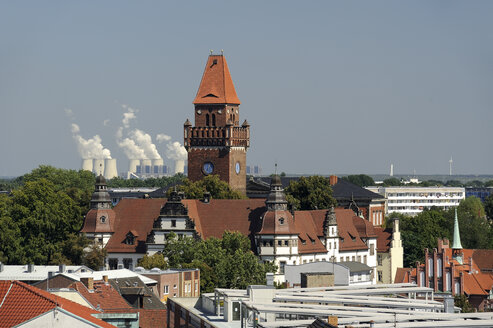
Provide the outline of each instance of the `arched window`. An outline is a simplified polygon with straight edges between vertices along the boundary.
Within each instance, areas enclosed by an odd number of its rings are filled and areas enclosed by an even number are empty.
[[[206,126],[209,126],[210,124],[210,119],[209,114],[206,114]]]
[[[215,128],[216,124],[216,119],[215,114],[212,114],[212,126],[214,126]]]
[[[284,224],[285,219],[283,218],[279,218],[279,224],[282,225]]]

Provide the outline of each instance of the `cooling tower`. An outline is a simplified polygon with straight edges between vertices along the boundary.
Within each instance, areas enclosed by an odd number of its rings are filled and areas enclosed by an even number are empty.
[[[86,170],[92,172],[93,170],[93,160],[91,159],[83,159],[82,162],[82,170]]]
[[[137,169],[137,166],[140,165],[140,160],[136,159],[130,159],[129,166],[129,172],[136,173]]]
[[[164,163],[163,159],[156,159],[152,160],[152,173],[154,174],[158,174],[158,175],[163,173],[163,167]]]
[[[111,179],[118,176],[117,170],[116,159],[107,159],[105,164],[104,177],[107,179]]]
[[[104,163],[104,159],[95,159],[94,161],[93,172],[98,176],[106,171],[104,171],[105,166]]]
[[[184,171],[185,161],[183,160],[176,160],[175,163],[175,174],[180,173],[182,173],[183,175]]]
[[[150,174],[151,172],[152,161],[147,159],[145,159],[141,161],[141,173],[144,174]]]

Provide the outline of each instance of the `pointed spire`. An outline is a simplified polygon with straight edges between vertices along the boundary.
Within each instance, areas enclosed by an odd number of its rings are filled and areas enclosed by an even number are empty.
[[[462,249],[462,245],[461,244],[459,228],[457,212],[457,208],[455,208],[454,228],[453,242],[452,249]]]
[[[211,54],[208,59],[203,75],[197,94],[193,102],[195,104],[241,104],[237,96],[225,57],[222,55],[215,55]]]

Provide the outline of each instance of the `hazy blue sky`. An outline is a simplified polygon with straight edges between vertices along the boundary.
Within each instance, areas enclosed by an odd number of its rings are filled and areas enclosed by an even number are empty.
[[[100,134],[103,144],[118,161],[118,171],[127,170],[128,163],[114,136],[122,123],[124,104],[139,110],[130,124],[154,137],[161,132],[183,143],[183,123],[188,118],[193,119],[193,102],[210,48],[219,53],[223,48],[242,105],[240,115],[251,123],[251,147],[247,156],[248,163],[261,165],[265,173],[271,173],[277,160],[280,170],[291,173],[386,173],[393,162],[395,173],[448,174],[448,160],[453,156],[455,173],[493,174],[492,128],[493,122],[493,1],[438,1],[76,1],[2,1],[0,7],[0,176],[21,175],[42,164],[79,170],[81,159],[71,132],[71,123],[79,124],[81,137],[88,139]],[[155,144],[165,159],[165,144]]]

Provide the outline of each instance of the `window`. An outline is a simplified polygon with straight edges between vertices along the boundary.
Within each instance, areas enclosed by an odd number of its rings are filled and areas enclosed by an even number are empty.
[[[279,263],[280,265],[279,270],[280,274],[284,274],[285,270],[285,268],[286,262],[284,261],[280,261]]]
[[[285,219],[283,218],[279,218],[279,224],[282,225],[284,224]]]
[[[212,126],[214,126],[215,128],[216,124],[216,119],[215,114],[212,114]]]
[[[171,227],[176,227],[176,220],[171,220]]]
[[[363,258],[364,262],[362,263],[367,264],[367,255],[364,255]]]
[[[134,245],[135,236],[130,232],[128,234],[127,232],[126,238],[124,242],[125,244],[130,245]]]
[[[129,269],[131,270],[133,265],[133,260],[130,258],[124,258],[123,260],[123,264],[124,268]]]
[[[209,126],[210,124],[210,119],[209,114],[206,114],[206,126]]]
[[[278,246],[282,246],[282,241],[280,240],[278,240]]]
[[[198,282],[195,282],[195,288],[194,289],[196,294],[198,291]]]
[[[114,258],[110,258],[109,260],[108,258],[108,263],[110,271],[111,270],[116,270],[118,266],[118,259]]]
[[[383,274],[381,270],[379,270],[378,273],[378,281],[381,282],[383,281]]]
[[[289,242],[290,241],[286,240],[284,242],[284,246],[288,246]]]
[[[106,215],[105,217],[104,215],[100,217],[100,221],[101,223],[105,223],[106,221]]]
[[[165,285],[163,288],[163,294],[169,294],[169,285]]]
[[[381,255],[377,255],[377,257],[378,265],[381,266],[382,264],[382,256]]]
[[[175,285],[174,283],[173,289],[176,289],[177,287],[176,283]]]
[[[375,252],[375,246],[374,244],[370,244],[370,256],[373,256]]]

